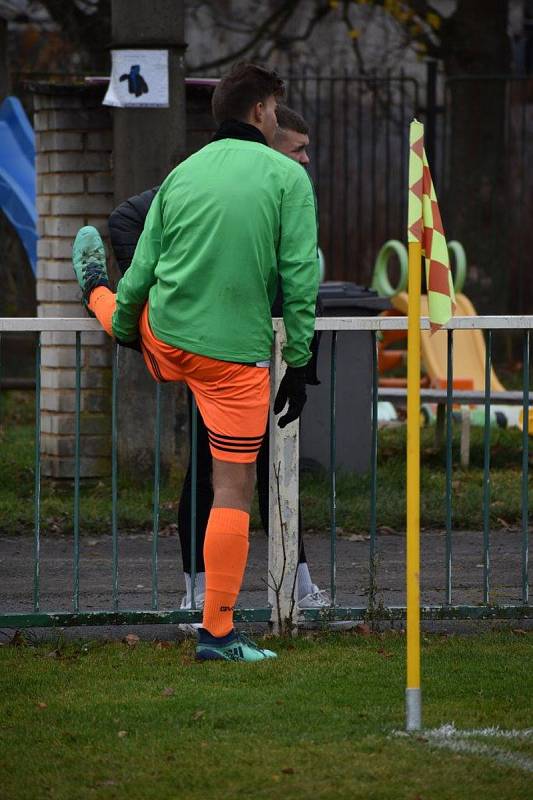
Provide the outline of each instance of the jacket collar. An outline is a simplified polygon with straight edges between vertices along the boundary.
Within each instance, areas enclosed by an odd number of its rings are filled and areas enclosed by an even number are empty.
[[[268,146],[266,139],[260,130],[256,127],[250,124],[234,119],[230,119],[222,122],[211,140],[216,141],[229,138],[250,141],[254,141],[264,145]]]

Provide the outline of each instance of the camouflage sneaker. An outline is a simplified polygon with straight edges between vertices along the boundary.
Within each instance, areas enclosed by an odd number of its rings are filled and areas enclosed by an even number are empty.
[[[235,630],[223,637],[215,637],[202,627],[199,631],[199,639],[196,651],[196,659],[200,661],[217,660],[244,662],[254,662],[276,658],[277,654],[270,650],[260,648],[243,633],[238,634]]]
[[[85,226],[79,230],[74,241],[72,258],[74,271],[82,292],[81,302],[91,316],[95,315],[88,309],[89,298],[93,289],[99,286],[109,287],[109,283],[106,266],[106,256],[103,242],[97,230],[92,226]]]

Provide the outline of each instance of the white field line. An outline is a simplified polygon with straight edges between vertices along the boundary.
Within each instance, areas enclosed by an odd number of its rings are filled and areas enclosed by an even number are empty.
[[[485,757],[492,761],[504,766],[517,768],[523,771],[533,773],[533,759],[526,757],[514,752],[459,738],[447,738],[443,739],[429,738],[429,741],[432,746],[449,750],[453,752]]]
[[[446,724],[438,728],[423,732],[423,735],[434,738],[462,738],[491,737],[507,739],[526,739],[533,738],[533,728],[504,730],[497,726],[490,727],[482,729],[476,729],[464,730],[456,729],[453,723]]]
[[[524,771],[533,773],[533,759],[512,751],[473,741],[467,741],[478,738],[504,739],[508,741],[516,741],[533,739],[533,728],[504,730],[497,726],[480,729],[459,730],[452,723],[443,725],[439,728],[421,731],[417,736],[417,740],[424,739],[432,746],[458,753],[484,757],[504,766],[517,768]],[[412,738],[412,734],[401,731],[396,731],[395,736]]]

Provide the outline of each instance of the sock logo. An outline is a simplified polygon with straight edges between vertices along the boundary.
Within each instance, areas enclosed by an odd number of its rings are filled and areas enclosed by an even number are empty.
[[[233,612],[234,610],[234,606],[221,606],[219,610],[221,612]]]

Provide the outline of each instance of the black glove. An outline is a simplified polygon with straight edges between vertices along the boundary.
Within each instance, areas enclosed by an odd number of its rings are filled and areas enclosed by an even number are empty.
[[[318,355],[321,333],[315,330],[310,346],[311,358],[306,367],[307,372],[306,375],[306,384],[315,386],[320,385],[321,382],[318,378],[317,372],[318,360]]]
[[[274,403],[274,413],[279,414],[284,408],[288,400],[288,409],[286,414],[278,420],[279,427],[282,428],[299,418],[306,401],[306,384],[308,369],[307,365],[302,367],[295,367],[287,366],[286,372],[280,383],[279,388]]]
[[[117,338],[116,340],[117,344],[123,347],[135,350],[140,353],[142,353],[141,343],[140,342],[140,338],[134,339],[136,340],[126,342],[121,340]]]

